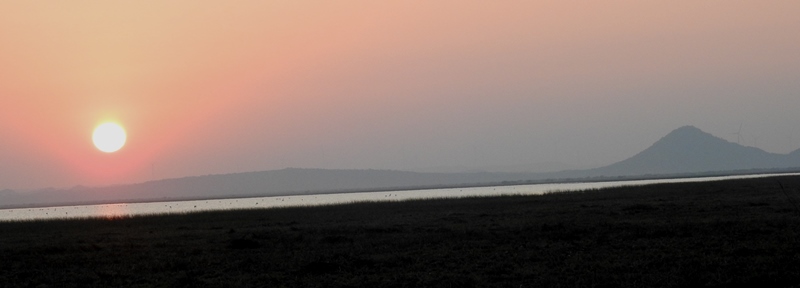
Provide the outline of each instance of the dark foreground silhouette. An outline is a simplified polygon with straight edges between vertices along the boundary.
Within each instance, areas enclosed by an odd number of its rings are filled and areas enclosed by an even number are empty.
[[[541,195],[416,201],[393,203],[360,203],[336,206],[200,213],[196,214],[108,219],[0,223],[0,287],[118,287],[122,286],[223,287],[682,287],[694,286],[717,287],[755,286],[764,287],[800,287],[800,177],[769,178],[702,183],[669,184]]]

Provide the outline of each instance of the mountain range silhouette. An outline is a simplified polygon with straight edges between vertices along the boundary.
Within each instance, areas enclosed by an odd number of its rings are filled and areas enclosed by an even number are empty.
[[[601,168],[544,173],[507,173],[485,172],[457,173],[424,173],[389,170],[349,170],[288,168],[279,170],[189,177],[151,181],[142,183],[101,187],[90,187],[78,186],[68,189],[49,189],[21,192],[3,190],[0,194],[0,207],[28,207],[58,204],[103,203],[221,198],[255,196],[272,196],[302,194],[435,188],[486,185],[581,181],[594,181],[603,179],[677,177],[774,172],[791,172],[800,171],[800,149],[788,154],[769,153],[757,148],[744,146],[721,139],[692,126],[684,126],[673,131],[643,151],[625,160]]]

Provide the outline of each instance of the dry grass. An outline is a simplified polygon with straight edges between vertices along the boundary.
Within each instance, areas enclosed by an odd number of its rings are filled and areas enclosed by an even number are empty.
[[[800,202],[800,176],[701,183],[670,184],[542,195],[414,201],[390,203],[361,203],[333,206],[200,213],[183,215],[138,217],[109,220],[73,220],[0,223],[1,286],[36,287],[148,287],[159,286],[184,287],[212,286],[217,287],[682,287],[693,286],[720,287],[750,286],[797,287],[800,282],[800,217],[792,202]]]

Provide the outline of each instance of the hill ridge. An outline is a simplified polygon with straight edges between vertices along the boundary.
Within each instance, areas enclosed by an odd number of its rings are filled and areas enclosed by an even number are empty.
[[[686,125],[672,131],[644,150],[624,160],[601,168],[544,173],[508,173],[486,172],[452,173],[429,173],[395,170],[355,169],[289,168],[277,170],[208,175],[156,180],[140,183],[98,187],[77,186],[69,189],[45,189],[20,193],[10,190],[0,191],[0,203],[5,206],[40,206],[46,203],[111,203],[123,201],[153,201],[179,199],[196,199],[291,195],[295,194],[347,192],[456,187],[505,184],[516,184],[617,179],[617,177],[640,178],[667,177],[701,175],[712,173],[719,175],[730,173],[751,173],[759,171],[797,171],[800,166],[800,149],[787,154],[773,154],[754,147],[747,147],[716,137],[693,126]]]
[[[683,126],[669,133],[646,149],[627,159],[604,167],[593,169],[591,174],[608,176],[627,175],[695,173],[714,171],[728,171],[752,169],[771,169],[800,167],[800,149],[789,154],[779,154],[766,152],[758,148],[745,146],[722,139],[693,126]]]

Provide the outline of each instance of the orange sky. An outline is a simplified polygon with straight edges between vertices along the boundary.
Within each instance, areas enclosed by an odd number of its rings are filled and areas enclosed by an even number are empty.
[[[5,1],[0,4],[0,188],[29,188],[138,182],[160,178],[298,167],[407,169],[442,166],[479,167],[560,162],[579,167],[608,164],[638,152],[674,128],[689,124],[735,142],[731,134],[742,124],[746,144],[782,154],[800,147],[799,115],[793,108],[800,107],[800,24],[797,1],[602,1],[342,1]],[[118,121],[127,129],[129,142],[120,152],[106,155],[91,146],[91,129],[104,120]]]

